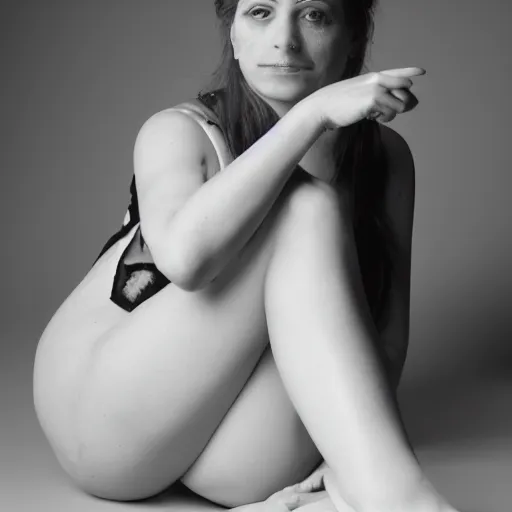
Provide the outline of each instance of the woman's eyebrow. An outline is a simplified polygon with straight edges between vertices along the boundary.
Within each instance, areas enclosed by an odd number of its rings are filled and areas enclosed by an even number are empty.
[[[312,1],[310,0],[296,0],[295,4],[296,3],[297,4],[309,1]],[[332,0],[318,0],[324,3],[331,4],[332,2]],[[273,1],[277,1],[275,0],[270,0]]]
[[[296,0],[295,3],[296,4],[305,3],[303,2],[313,1],[311,0]],[[317,0],[327,4],[331,4],[333,3],[332,0]],[[279,0],[267,0],[274,3],[279,3]],[[241,3],[245,3],[250,0],[241,0]]]

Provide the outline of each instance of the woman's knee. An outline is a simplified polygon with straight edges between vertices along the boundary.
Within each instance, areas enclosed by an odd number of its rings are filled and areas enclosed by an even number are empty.
[[[349,196],[338,189],[334,186],[312,176],[301,177],[288,183],[284,191],[283,206],[276,228],[278,239],[299,235],[305,231],[313,233],[321,227],[333,228],[337,231],[349,226],[350,212]]]
[[[335,186],[313,176],[307,173],[303,173],[302,175],[292,178],[287,185],[291,193],[289,193],[291,204],[296,204],[297,206],[306,204],[311,206],[313,208],[317,200],[319,204],[324,204],[329,201],[336,202],[338,194]]]

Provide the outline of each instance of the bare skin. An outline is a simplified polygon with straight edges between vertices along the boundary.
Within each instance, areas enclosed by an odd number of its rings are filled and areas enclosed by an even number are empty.
[[[326,512],[329,510],[337,511],[324,485],[324,476],[329,467],[324,463],[307,478],[301,482],[283,489],[275,493],[263,502],[250,504],[239,507],[231,510],[238,512],[286,512],[299,509],[306,509],[307,505],[311,506],[315,505],[315,510]]]
[[[355,512],[354,508],[349,505],[342,497],[335,483],[334,477],[332,472],[324,461],[319,468],[303,481],[275,493],[263,502],[248,504],[231,510],[235,512],[286,512],[294,510],[300,510],[300,512]],[[403,512],[413,511],[431,510],[433,506],[445,512],[457,512],[432,488],[432,496],[424,496],[424,500],[409,504],[407,508],[402,508]]]
[[[144,236],[158,266],[172,283],[129,314],[108,301],[113,271],[129,235],[103,256],[52,318],[39,343],[34,372],[35,405],[40,422],[64,470],[87,492],[108,499],[125,501],[150,497],[179,479],[200,495],[236,510],[241,505],[274,512],[284,504],[288,509],[332,505],[341,512],[437,512],[453,512],[427,482],[406,439],[382,366],[373,348],[376,334],[364,300],[350,224],[350,196],[330,186],[334,170],[328,157],[330,131],[350,125],[378,109],[384,123],[415,106],[411,79],[424,73],[420,68],[403,68],[331,83],[349,53],[339,51],[348,40],[340,22],[320,31],[310,18],[289,16],[299,8],[289,0],[280,1],[270,22],[258,26],[260,17],[247,13],[248,1],[240,2],[232,33],[234,52],[249,83],[282,116],[278,124],[218,174],[208,172],[216,157],[207,136],[185,116],[165,111],[149,120],[138,135],[134,158]],[[309,473],[323,457],[333,472],[326,482],[326,494],[302,493],[308,505],[288,503],[289,487]],[[291,81],[271,70],[258,69],[260,63],[300,57],[309,70]],[[298,162],[313,179],[298,183],[289,181]],[[268,471],[256,480],[250,473],[257,464]],[[250,449],[251,466],[240,454]],[[278,459],[273,458],[277,449],[286,450]]]

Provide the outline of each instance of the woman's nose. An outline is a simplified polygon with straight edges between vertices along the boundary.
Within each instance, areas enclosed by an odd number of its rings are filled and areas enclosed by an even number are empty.
[[[283,19],[279,21],[276,19],[272,36],[275,48],[279,48],[287,50],[289,48],[295,50],[299,49],[301,45],[300,40],[300,35],[295,23],[289,19]]]

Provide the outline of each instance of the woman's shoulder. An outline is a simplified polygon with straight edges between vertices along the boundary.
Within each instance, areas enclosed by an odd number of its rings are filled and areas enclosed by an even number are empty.
[[[147,150],[153,153],[161,151],[174,151],[178,145],[182,154],[194,155],[207,163],[207,176],[209,177],[217,172],[231,160],[230,155],[220,130],[215,112],[197,97],[188,99],[159,111],[150,116],[145,122],[138,133],[135,144],[135,152],[139,153]],[[168,145],[171,140],[175,141],[175,144]]]
[[[177,119],[185,120],[190,118],[197,121],[201,124],[205,122],[209,124],[214,124],[219,126],[219,121],[215,111],[219,98],[220,91],[214,91],[206,94],[199,94],[194,97],[186,98],[182,101],[154,113],[146,120],[143,126],[147,124],[165,124],[165,120],[172,120]],[[193,126],[195,124],[187,123]]]
[[[214,109],[214,104],[205,101],[204,97],[198,96],[199,97],[189,98],[167,109],[170,111],[181,111],[198,118],[199,122],[205,122],[219,126],[219,121]]]
[[[177,106],[161,110],[151,115],[141,126],[136,136],[134,147],[134,157],[137,161],[147,159],[165,161],[178,153],[188,161],[209,161],[212,150],[210,140],[205,131],[193,116],[180,110]]]
[[[215,118],[215,114],[211,111],[196,98],[191,98],[160,110],[154,113],[144,122],[143,127],[149,124],[152,125],[164,124],[168,121],[176,120],[176,122],[180,122],[195,126],[199,123],[206,122]],[[191,120],[194,122],[187,122],[187,120]]]
[[[160,141],[166,141],[178,139],[182,142],[198,143],[205,139],[203,131],[196,121],[176,106],[163,109],[151,115],[142,125],[137,135],[135,143],[136,147],[142,143],[151,145],[156,144]]]
[[[217,114],[222,98],[222,90],[216,90],[199,94],[195,97],[187,99],[180,103],[169,108],[172,110],[184,110],[188,113],[196,114],[204,121],[211,125],[215,125],[220,128],[220,122]]]

